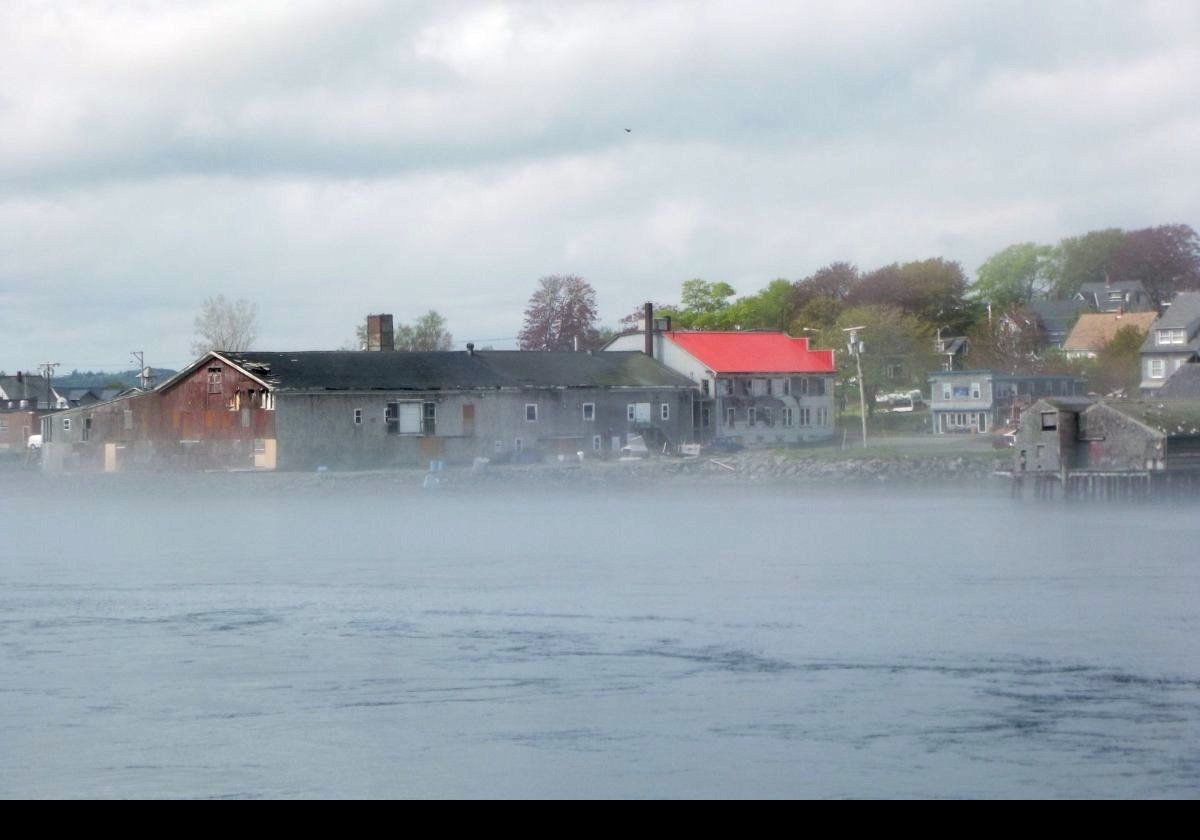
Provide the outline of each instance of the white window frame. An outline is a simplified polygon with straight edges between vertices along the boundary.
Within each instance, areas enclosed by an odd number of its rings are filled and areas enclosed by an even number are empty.
[[[952,384],[948,382],[942,382],[942,401],[950,401],[953,395]]]
[[[736,413],[734,407],[728,407],[726,410],[726,425],[732,427],[736,425]]]
[[[602,436],[598,435],[593,435],[592,440],[592,449],[594,452],[598,452],[602,450]]]
[[[363,424],[363,409],[359,408],[355,408],[353,411],[353,425],[359,426]]]
[[[595,403],[583,403],[581,410],[582,422],[595,422],[596,413],[595,410]]]
[[[636,418],[636,411],[635,404],[627,404],[627,422],[634,422]]]
[[[1182,345],[1186,343],[1186,330],[1179,328],[1172,328],[1170,329],[1161,329],[1157,331],[1157,344],[1162,345]]]
[[[981,399],[981,384],[978,382],[972,382],[970,388],[971,386],[971,398],[976,400]]]
[[[794,419],[793,416],[793,410],[789,407],[784,407],[782,417],[784,427],[789,428],[793,426]]]
[[[1153,358],[1148,361],[1148,376],[1152,379],[1161,379],[1165,378],[1166,359]]]
[[[660,419],[663,421],[670,421],[670,407],[669,403],[662,403],[660,406]]]
[[[538,404],[534,403],[527,403],[525,406],[525,421],[529,423],[538,422]]]
[[[62,430],[65,432],[70,431],[72,427],[72,423],[71,418],[62,418]]]

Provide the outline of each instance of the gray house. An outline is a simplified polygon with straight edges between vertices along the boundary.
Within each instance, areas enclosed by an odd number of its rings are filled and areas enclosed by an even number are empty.
[[[1063,488],[1068,495],[1131,498],[1148,494],[1158,488],[1183,489],[1192,494],[1200,478],[1200,400],[1157,401],[1136,400],[1107,402],[1075,398],[1038,399],[1022,415],[1014,449],[1013,478],[1034,477],[1043,496],[1048,483]]]
[[[698,394],[694,383],[639,352],[618,353],[490,351],[461,352],[375,352],[225,353],[223,359],[267,384],[274,395],[277,466],[281,469],[309,469],[320,465],[357,468],[426,463],[433,460],[470,461],[477,456],[498,460],[528,460],[581,451],[593,457],[616,455],[632,436],[641,436],[652,452],[692,442],[692,404]]]
[[[1081,378],[1069,375],[1013,374],[998,373],[988,370],[939,371],[930,375],[932,430],[934,434],[960,433],[986,433],[1003,426],[1015,425],[1021,410],[1042,396],[1077,396],[1084,393],[1085,384]]]
[[[1075,299],[1085,302],[1097,312],[1130,312],[1151,311],[1156,307],[1140,281],[1106,281],[1083,283]]]
[[[1141,348],[1142,379],[1140,384],[1142,396],[1151,396],[1164,384],[1171,375],[1186,363],[1196,360],[1200,354],[1200,292],[1179,292],[1166,309],[1151,325],[1146,339]]]

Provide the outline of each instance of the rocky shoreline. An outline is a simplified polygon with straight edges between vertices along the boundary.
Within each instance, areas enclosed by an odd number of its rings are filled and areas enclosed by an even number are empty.
[[[553,461],[523,465],[450,466],[436,474],[422,469],[396,469],[367,471],[159,473],[31,473],[26,488],[40,486],[48,490],[130,492],[152,487],[158,492],[241,494],[358,489],[387,492],[420,492],[424,490],[517,489],[526,490],[650,488],[663,485],[741,486],[746,485],[813,487],[826,486],[902,485],[970,488],[992,483],[997,462],[990,452],[947,455],[937,454],[839,457],[826,451],[814,456],[793,450],[750,450],[737,453],[691,459],[655,458],[633,461]]]

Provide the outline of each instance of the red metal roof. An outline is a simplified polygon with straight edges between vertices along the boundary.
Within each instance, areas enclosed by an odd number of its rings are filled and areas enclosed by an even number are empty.
[[[684,350],[716,373],[835,373],[833,351],[828,349],[810,350],[806,337],[793,338],[780,332],[688,332],[675,331],[663,333]]]

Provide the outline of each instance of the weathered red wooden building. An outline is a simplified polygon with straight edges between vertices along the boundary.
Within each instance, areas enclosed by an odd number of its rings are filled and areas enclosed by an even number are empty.
[[[113,471],[134,468],[231,469],[274,468],[275,444],[274,397],[268,385],[215,354],[208,354],[153,391],[130,391],[106,402],[67,410],[42,418],[43,465],[50,469],[87,469]]]

